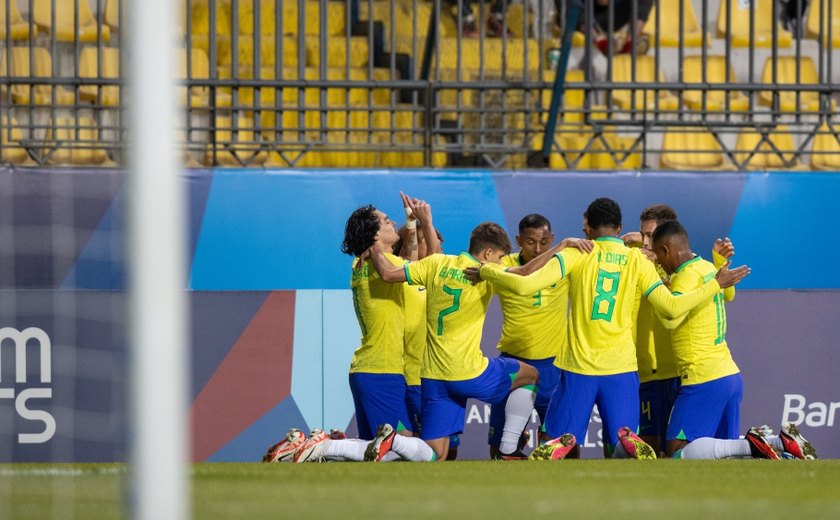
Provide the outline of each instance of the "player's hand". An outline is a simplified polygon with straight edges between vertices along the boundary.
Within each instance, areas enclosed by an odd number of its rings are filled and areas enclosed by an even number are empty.
[[[588,253],[592,251],[594,247],[594,243],[590,240],[571,237],[561,240],[561,249],[569,247],[573,247],[579,250],[584,253]]]
[[[411,198],[403,192],[400,192],[400,196],[402,201],[407,221],[415,220],[416,217],[411,206]]]
[[[639,248],[639,251],[649,260],[655,264],[657,263],[657,259],[655,253],[652,251],[646,248],[642,247],[643,248]]]
[[[730,269],[731,261],[728,261],[718,272],[715,278],[722,289],[733,286],[750,274],[751,270],[747,265],[738,267],[734,269]]]
[[[735,251],[734,246],[728,236],[723,239],[718,238],[715,242],[713,247],[713,251],[714,251],[724,258],[728,259],[735,255]]]
[[[621,239],[627,247],[637,247],[641,246],[643,242],[641,233],[637,231],[633,231],[625,234],[620,237]]]
[[[482,278],[480,272],[480,266],[478,267],[468,267],[463,270],[463,274],[472,284],[476,284],[482,281]]]

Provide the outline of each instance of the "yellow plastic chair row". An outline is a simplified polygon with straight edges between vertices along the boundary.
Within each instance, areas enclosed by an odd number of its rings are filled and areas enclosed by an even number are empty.
[[[20,128],[17,122],[14,118],[10,119],[4,115],[0,121],[0,145],[0,163],[9,163],[15,165],[28,165],[34,163],[26,150],[20,143],[23,138]]]
[[[600,135],[596,135],[592,127],[579,125],[560,125],[555,132],[555,138],[558,149],[553,148],[549,155],[549,168],[554,169],[606,170],[627,169],[637,169],[641,167],[641,155],[637,150],[636,137],[620,135],[613,129],[608,127],[602,130]],[[532,148],[539,151],[542,147],[542,136],[536,136]]]
[[[368,37],[355,36],[348,39],[343,36],[334,36],[327,39],[326,59],[328,67],[343,67],[349,64],[352,68],[366,66],[370,58]],[[297,36],[287,36],[282,39],[282,57],[284,66],[297,66],[302,57],[307,66],[316,67],[320,65],[320,39],[316,36],[306,36],[305,47],[302,56],[299,47],[299,40]],[[274,66],[278,55],[277,45],[274,36],[258,36],[260,66]],[[254,64],[254,36],[239,36],[237,44],[239,66]],[[222,35],[216,37],[217,66],[231,66],[233,47],[231,37]],[[195,35],[191,37],[192,48],[200,48],[210,55],[210,41],[207,35]]]
[[[73,117],[59,117],[48,124],[43,143],[38,143],[38,152],[47,159],[46,163],[52,165],[67,165],[110,166],[114,165],[100,144],[98,128],[94,120],[88,117],[79,117],[78,121]],[[22,144],[23,138],[20,127],[14,117],[10,120],[3,116],[0,134],[0,140],[3,146],[0,155],[0,162],[26,166],[35,164]]]
[[[89,43],[93,43],[99,40],[106,42],[110,39],[110,27],[104,24],[100,24],[94,16],[87,0],[33,0],[33,12],[32,16],[39,29],[51,34],[57,41],[68,42],[78,41]],[[54,24],[53,26],[53,3],[55,3]],[[78,32],[75,30],[78,23]]]
[[[319,0],[310,0],[304,3],[304,16],[300,17],[298,0],[282,1],[282,34],[300,34],[300,24],[303,23],[304,35],[321,35],[321,9]],[[259,5],[260,26],[257,32],[261,35],[275,37],[277,14],[275,7],[277,0],[259,0],[258,4],[251,0],[239,0],[237,13],[238,23],[238,35],[251,35],[255,32],[254,19],[255,5]],[[326,3],[327,11],[325,21],[328,35],[338,35],[345,34],[349,3],[330,1]],[[210,2],[193,0],[191,4],[190,17],[190,30],[193,35],[207,35],[210,31]],[[228,36],[232,35],[232,3],[228,0],[217,0],[216,27],[215,31],[217,35]]]
[[[830,46],[834,48],[840,48],[840,0],[810,0],[809,3],[806,24],[806,34],[809,38],[820,39],[820,20],[822,20],[822,42],[825,47]]]
[[[8,36],[10,40],[17,41],[28,40],[30,36],[30,25],[28,21],[23,18],[17,5],[16,0],[9,0],[9,10],[7,14],[5,4],[5,0],[0,1],[0,40],[5,40]],[[33,25],[34,35],[38,34],[38,27]],[[8,35],[6,27],[8,21],[10,28]]]

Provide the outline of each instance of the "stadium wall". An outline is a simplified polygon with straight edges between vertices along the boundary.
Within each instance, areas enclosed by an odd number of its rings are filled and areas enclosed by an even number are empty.
[[[581,214],[591,199],[607,195],[622,204],[626,229],[636,229],[638,213],[650,203],[664,202],[674,206],[690,233],[695,251],[705,256],[715,238],[730,235],[737,247],[736,264],[746,263],[754,269],[728,307],[730,347],[745,376],[742,427],[798,421],[823,456],[839,457],[840,400],[837,311],[840,307],[840,244],[825,236],[840,190],[837,173],[589,173],[457,171],[286,171],[219,169],[186,171],[189,194],[189,299],[191,307],[193,459],[213,461],[253,461],[289,427],[337,427],[355,431],[346,371],[359,336],[347,283],[350,259],[339,251],[345,219],[354,208],[370,202],[396,218],[402,217],[398,190],[430,201],[448,253],[458,253],[467,243],[470,229],[483,220],[498,221],[515,236],[518,220],[526,213],[539,212],[551,219],[557,238],[580,234]],[[118,170],[0,170],[0,419],[0,461],[120,461],[126,459],[126,353],[123,317],[123,172]],[[486,408],[471,402],[460,457],[486,458]],[[495,301],[488,315],[482,349],[493,356],[502,318]],[[583,456],[600,457],[598,415],[591,422]],[[17,361],[26,350],[25,364]]]

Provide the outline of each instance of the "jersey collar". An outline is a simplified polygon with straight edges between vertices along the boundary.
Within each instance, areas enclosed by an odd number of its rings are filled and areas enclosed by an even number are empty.
[[[595,239],[595,241],[599,241],[616,242],[622,244],[624,244],[622,240],[616,237],[608,236],[603,236]]]
[[[480,264],[481,262],[474,258],[470,253],[466,251],[462,251],[460,254],[461,256],[465,256],[475,262]]]
[[[677,268],[674,273],[675,274],[679,272],[686,266],[694,262],[701,260],[701,258],[699,255],[695,255],[693,258],[685,262],[678,267]]]

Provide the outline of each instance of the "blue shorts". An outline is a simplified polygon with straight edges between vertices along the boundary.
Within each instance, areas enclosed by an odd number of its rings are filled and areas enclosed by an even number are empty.
[[[560,377],[560,369],[554,365],[554,357],[545,359],[533,360],[520,358],[501,352],[500,357],[519,360],[536,368],[539,374],[535,407],[540,419],[541,425],[545,420],[545,416],[552,395]],[[505,408],[507,399],[502,402],[491,406],[488,434],[488,444],[496,447],[500,446],[505,418]]]
[[[411,423],[406,404],[406,384],[403,374],[349,373],[349,382],[354,401],[359,439],[373,439],[379,425],[383,423],[389,423],[398,431],[405,430],[411,427]]]
[[[690,442],[701,437],[712,437],[720,439],[739,439],[740,405],[743,394],[743,384],[741,374],[735,374],[699,384],[685,385],[680,387],[667,429],[666,437],[669,441],[676,439]]]
[[[407,409],[411,423],[411,430],[415,436],[420,436],[422,430],[421,425],[422,398],[421,389],[421,385],[408,385],[406,388],[406,401]]]
[[[639,381],[637,372],[598,376],[587,375],[561,370],[560,380],[552,397],[545,421],[545,431],[549,437],[555,438],[565,433],[573,433],[578,443],[583,444],[594,404],[598,406],[603,425],[603,441],[613,447],[618,443],[617,433],[620,428],[627,426],[634,431],[638,430],[639,412]]]
[[[651,381],[639,384],[640,408],[639,434],[643,436],[658,437],[660,441],[660,446],[664,447],[668,421],[680,386],[680,377],[676,377],[667,379]]]
[[[467,398],[473,398],[492,404],[502,402],[510,392],[512,382],[519,369],[519,362],[508,358],[492,358],[483,373],[474,378],[461,381],[448,381],[422,378],[422,429],[421,438],[425,440],[439,439],[463,432]]]

